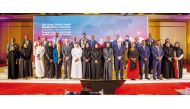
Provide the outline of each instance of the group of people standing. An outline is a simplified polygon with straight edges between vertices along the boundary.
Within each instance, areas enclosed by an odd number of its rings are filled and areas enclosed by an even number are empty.
[[[33,77],[32,68],[32,51],[35,57],[35,73],[37,78],[54,78],[58,79],[62,78],[67,79],[96,79],[113,80],[112,73],[115,69],[115,76],[117,80],[119,79],[124,80],[124,71],[128,72],[126,78],[133,80],[138,79],[143,79],[143,75],[145,74],[145,79],[150,79],[149,74],[153,73],[153,80],[161,79],[161,74],[163,74],[163,77],[167,79],[174,78],[182,78],[183,69],[183,51],[180,47],[179,41],[175,43],[173,47],[168,38],[162,46],[160,40],[153,40],[150,33],[148,39],[144,40],[140,43],[138,37],[136,37],[134,42],[131,42],[127,34],[124,39],[121,36],[117,35],[115,40],[111,41],[110,36],[106,36],[106,40],[103,42],[101,39],[100,43],[97,42],[94,35],[91,36],[91,39],[88,39],[85,32],[82,34],[82,38],[78,41],[76,36],[72,41],[67,37],[64,42],[58,37],[58,33],[56,33],[52,41],[48,41],[45,35],[43,41],[41,41],[40,36],[34,43],[34,47],[30,40],[25,35],[25,40],[22,45],[21,50],[19,45],[15,43],[15,39],[11,40],[11,42],[8,46],[8,75],[10,79],[23,78]],[[64,67],[64,77],[62,77],[62,64]]]
[[[27,35],[25,35],[25,40],[23,42],[21,47],[16,43],[16,39],[15,38],[11,38],[11,42],[8,44],[7,49],[7,55],[8,71],[8,79],[27,78],[25,79],[32,77],[33,77],[32,62],[32,60],[33,44],[31,40],[29,40]]]
[[[164,76],[162,77],[166,79],[170,79],[174,78],[177,79],[181,79],[183,74],[183,51],[180,47],[180,43],[179,42],[175,42],[174,46],[171,44],[169,39],[167,37],[164,44],[162,45],[160,40],[156,40],[152,39],[152,35],[150,34],[149,34],[149,38],[145,40],[141,40],[143,41],[140,43],[138,37],[135,38],[135,42],[132,42],[129,48],[128,52],[128,56],[129,60],[128,61],[128,65],[127,70],[128,78],[131,78],[132,80],[139,79],[137,78],[143,79],[143,74],[145,74],[145,79],[148,79],[149,81],[149,74],[153,73],[153,78],[154,80],[159,79],[161,80],[162,79],[161,74]]]

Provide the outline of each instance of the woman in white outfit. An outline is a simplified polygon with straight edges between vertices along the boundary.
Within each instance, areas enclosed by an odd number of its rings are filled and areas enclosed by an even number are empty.
[[[80,44],[75,43],[74,46],[74,47],[71,52],[72,56],[72,60],[71,73],[71,78],[76,79],[81,79],[82,77],[82,65],[81,60],[82,54],[82,50],[79,45]]]
[[[37,78],[41,78],[44,77],[45,70],[44,69],[44,52],[45,50],[40,41],[39,43],[38,41],[37,46],[35,52],[35,62],[36,76]]]

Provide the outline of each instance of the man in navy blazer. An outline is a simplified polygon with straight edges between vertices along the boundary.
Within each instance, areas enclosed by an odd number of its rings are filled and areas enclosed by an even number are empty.
[[[148,46],[151,51],[151,47],[155,44],[155,40],[152,38],[152,34],[150,33],[149,32],[149,37],[145,40],[147,48]],[[152,53],[150,53],[149,62],[149,73],[151,73],[152,69]]]
[[[139,48],[141,47],[141,43],[139,41],[139,37],[137,35],[135,38],[135,48],[137,48],[139,52]]]
[[[149,32],[149,37],[145,40],[146,44],[146,46],[151,47],[155,44],[155,40],[152,38],[152,34],[150,33]]]
[[[117,40],[119,39],[119,35],[116,35],[116,39],[112,42],[112,48],[115,48],[113,47],[117,45]]]
[[[124,68],[123,64],[124,66],[125,51],[126,49],[124,43],[123,45],[123,41],[122,37],[118,37],[120,38],[115,43],[113,46],[114,54],[114,65],[116,73],[116,78],[117,80],[119,76],[119,72],[120,74],[120,79],[123,80],[123,66]],[[120,69],[120,72],[119,71]]]
[[[91,37],[91,40],[88,41],[90,45],[90,48],[94,48],[94,47],[97,42],[95,39],[95,36],[93,34]]]
[[[162,79],[160,78],[161,68],[161,64],[162,58],[164,54],[162,46],[160,44],[160,40],[157,40],[155,44],[155,45],[152,46],[151,51],[151,52],[153,56],[153,64],[152,62],[153,70],[153,78],[155,81],[157,76],[157,79]]]
[[[64,71],[65,75],[64,79],[68,79],[67,78],[71,79],[71,72],[72,58],[71,51],[73,47],[73,44],[70,42],[69,38],[66,38],[65,41],[65,43],[62,47],[63,62],[64,66]]]
[[[141,44],[142,42],[140,49],[139,47],[140,61],[140,79],[143,79],[143,70],[144,68],[145,78],[145,79],[149,79],[148,75],[149,63],[150,50],[149,47],[146,46],[146,44],[145,40],[142,40]]]

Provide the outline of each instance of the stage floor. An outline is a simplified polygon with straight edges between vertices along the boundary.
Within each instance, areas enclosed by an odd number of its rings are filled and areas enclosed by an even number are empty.
[[[73,84],[80,84],[80,80],[66,79],[46,79],[48,78],[38,79],[32,78],[27,80],[23,79],[10,80],[6,79],[8,78],[7,75],[7,67],[1,67],[0,70],[0,83],[58,83]],[[148,80],[142,79],[144,80],[139,80],[133,81],[135,80],[126,79],[125,83],[123,84],[135,84],[139,83],[137,84],[144,83],[176,83],[181,82],[179,83],[184,82],[184,83],[186,82],[190,82],[190,73],[186,71],[188,70],[187,69],[183,69],[184,74],[182,79],[170,79],[156,80],[150,79],[152,80]]]

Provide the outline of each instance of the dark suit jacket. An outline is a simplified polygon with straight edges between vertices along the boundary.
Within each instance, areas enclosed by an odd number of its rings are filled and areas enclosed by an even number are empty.
[[[70,62],[72,59],[71,51],[73,47],[73,46],[74,45],[70,44],[66,46],[66,45],[65,43],[62,47],[62,52],[64,61],[63,59],[64,62],[65,60],[66,59],[64,58],[69,57]]]
[[[118,44],[114,44],[113,49],[114,47],[113,51],[114,49],[114,55],[115,59],[118,59],[118,56],[122,56],[121,60],[124,60],[126,48],[124,44],[121,44],[121,47],[119,49]]]
[[[145,42],[146,42],[146,46],[151,47],[155,44],[155,40],[153,39],[149,40],[151,39],[146,39]]]
[[[149,47],[145,46],[145,50],[142,45],[139,49],[139,52],[141,59],[145,58],[149,58],[150,54],[150,50]]]
[[[153,56],[153,62],[158,60],[157,59],[157,58],[159,55],[160,54],[161,59],[164,55],[163,49],[160,45],[159,48],[159,53],[155,45],[153,47],[152,45],[151,52]]]
[[[88,40],[88,42],[90,46],[90,48],[94,48],[94,47],[97,42],[96,40],[91,41],[93,40]]]

